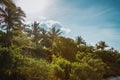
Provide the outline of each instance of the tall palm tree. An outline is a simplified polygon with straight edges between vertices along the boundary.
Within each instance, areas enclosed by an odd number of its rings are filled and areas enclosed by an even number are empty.
[[[47,32],[44,28],[41,28],[40,31],[40,37],[43,41],[44,40],[48,37]]]
[[[41,28],[40,31],[40,42],[42,46],[47,48],[50,47],[51,47],[51,43],[49,37],[48,36],[48,32],[43,28]]]
[[[49,29],[51,30],[48,32],[48,36],[51,41],[51,49],[50,60],[52,56],[52,55],[56,55],[56,47],[55,42],[60,34],[63,33],[59,30],[61,29],[55,29],[57,28],[53,27]]]
[[[53,44],[58,37],[62,32],[61,33],[60,29],[55,29],[57,28],[53,27],[49,29],[51,30],[48,32],[48,35],[50,39],[52,44]]]
[[[36,34],[40,32],[40,29],[39,24],[41,24],[36,21],[34,21],[34,22],[31,26],[33,31],[33,35],[38,35]]]
[[[96,43],[96,48],[99,49],[103,50],[107,47],[109,46],[104,42],[106,41],[100,41],[100,43],[99,41],[97,45]]]
[[[78,47],[82,45],[86,45],[85,39],[84,41],[81,36],[78,36],[76,39],[76,43]]]
[[[0,27],[5,28],[6,28],[7,32],[17,29],[21,29],[21,27],[23,24],[24,19],[25,15],[23,11],[22,11],[20,7],[16,7],[12,8],[7,7],[3,10],[0,10],[0,13],[1,23],[3,23],[5,24]]]
[[[1,22],[0,27],[6,31],[7,32],[6,36],[7,36],[9,41],[6,42],[9,42],[8,48],[10,46],[12,42],[11,41],[11,40],[13,36],[12,31],[18,29],[22,28],[21,27],[22,24],[23,26],[23,23],[25,15],[23,11],[22,11],[20,7],[18,7],[14,4],[12,0],[0,0],[0,24]]]
[[[4,16],[8,14],[6,10],[7,8],[12,9],[16,7],[12,0],[0,0],[0,24],[3,23],[6,17]],[[5,26],[6,25],[2,25],[1,27]]]
[[[40,39],[40,33],[41,29],[39,25],[40,23],[36,21],[35,21],[30,25],[25,25],[29,27],[30,28],[24,28],[24,32],[26,33],[28,37],[32,37],[34,42],[37,44],[35,45],[37,45]]]
[[[35,22],[31,25],[32,29],[32,34],[34,38],[34,40],[37,46],[37,44],[40,38],[40,29],[39,24],[41,24],[36,21],[33,21]]]

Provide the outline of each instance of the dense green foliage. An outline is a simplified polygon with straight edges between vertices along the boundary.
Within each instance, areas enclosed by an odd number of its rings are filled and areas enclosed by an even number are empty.
[[[61,35],[62,32],[54,26],[48,30],[48,31],[43,28],[42,29],[37,21],[33,22],[32,25],[27,26],[29,25],[23,23],[25,15],[21,8],[17,7],[12,0],[0,0],[0,80],[103,80],[106,78],[114,76],[120,76],[120,53],[112,48],[108,49],[105,48],[109,46],[103,41],[101,41],[96,44],[96,46],[90,46],[83,40],[81,36],[78,36],[76,40],[62,36]],[[32,27],[30,28],[28,30],[28,27]],[[4,6],[5,8],[1,7]],[[25,27],[28,26],[27,28]]]

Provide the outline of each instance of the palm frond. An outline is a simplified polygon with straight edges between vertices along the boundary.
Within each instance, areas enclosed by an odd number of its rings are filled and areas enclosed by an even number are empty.
[[[0,13],[6,14],[5,10],[3,10],[0,6]]]

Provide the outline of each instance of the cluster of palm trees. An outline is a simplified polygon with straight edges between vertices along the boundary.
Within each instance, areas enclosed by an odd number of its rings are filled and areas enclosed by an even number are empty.
[[[48,31],[41,27],[39,22],[35,21],[30,25],[29,26],[28,24],[29,28],[29,30],[23,30],[26,31],[28,36],[34,39],[33,41],[37,44],[36,45],[40,43],[43,43],[43,45],[48,45],[48,41],[51,43],[51,47],[53,45],[55,41],[58,37],[60,34],[61,36],[62,31],[61,33],[60,29],[56,29],[56,28],[57,27],[53,26],[48,30],[50,31]],[[24,28],[24,29],[28,29],[28,28]],[[46,42],[47,44],[45,44]]]
[[[0,25],[1,23],[0,28],[2,29],[11,37],[13,36],[10,36],[10,33],[15,30],[19,30],[26,29],[22,27],[25,27],[24,24],[25,13],[21,10],[21,8],[16,6],[12,0],[0,0],[0,6],[1,4],[0,9]],[[36,21],[31,25],[32,28],[30,32],[29,33],[30,37],[32,34],[34,37],[34,41],[35,39],[36,44],[41,40],[47,39],[46,38],[47,35],[50,39],[52,44],[53,44],[58,35],[62,34],[61,33],[59,28],[58,30],[54,27],[53,26],[47,34],[47,31],[46,30],[42,28],[42,30],[39,26],[39,22],[38,24]],[[42,35],[39,35],[40,34]]]
[[[87,46],[85,40],[82,40],[84,39],[80,36],[77,37],[75,42],[76,42],[78,48],[83,47],[81,46],[86,46],[90,48],[91,48],[92,51],[97,50],[105,50],[105,48],[109,47],[106,43],[105,41],[100,41],[94,46],[96,47],[92,46]],[[116,51],[116,52],[118,51],[113,49],[115,48],[111,48],[108,50],[112,51]]]
[[[22,32],[22,29],[26,29],[23,27],[25,27],[24,22],[24,18],[26,17],[24,12],[20,9],[22,8],[16,6],[12,0],[0,0],[0,28],[3,29],[7,34],[9,39],[10,38],[11,38],[13,34],[11,32],[15,30],[21,30]],[[32,29],[31,30],[30,29],[28,33],[30,37],[33,36],[34,38],[34,42],[37,44],[41,42],[42,40],[45,44],[44,40],[45,41],[49,38],[51,42],[51,44],[55,44],[54,43],[57,38],[62,32],[61,33],[60,29],[56,29],[54,25],[48,32],[43,28],[40,28],[39,23],[35,21],[31,26]],[[100,41],[97,45],[96,43],[96,49],[100,50],[99,49],[103,50],[107,47],[108,47],[104,41]],[[76,40],[77,46],[79,47],[83,45],[86,45],[85,39],[84,41],[81,36],[78,36]]]
[[[86,45],[85,39],[84,41],[83,38],[80,36],[79,35],[76,39],[76,43],[78,46],[85,45]],[[97,49],[103,49],[104,51],[105,47],[109,47],[108,46],[105,42],[106,41],[101,41],[96,44]]]

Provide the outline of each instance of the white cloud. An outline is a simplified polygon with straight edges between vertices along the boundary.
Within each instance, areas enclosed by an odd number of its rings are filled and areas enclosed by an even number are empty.
[[[71,32],[71,29],[64,27],[64,25],[62,25],[62,23],[58,21],[50,20],[46,21],[46,22],[49,28],[52,27],[57,27],[55,28],[59,29],[67,34],[67,33]]]
[[[71,31],[71,29],[62,27],[61,30],[66,33],[72,32]]]
[[[33,21],[26,21],[25,24],[29,24],[33,23]]]
[[[42,16],[40,16],[40,21],[43,21],[47,19],[46,17]]]
[[[53,14],[51,13],[56,13],[54,11],[56,7],[55,8],[57,0],[17,0],[19,1],[15,1],[17,5],[21,7],[22,9],[26,14],[27,18],[27,20],[39,20],[37,19],[42,18],[39,16],[42,16],[43,19],[44,16],[48,18]]]
[[[47,24],[49,28],[53,27],[53,26],[57,26],[58,25],[61,26],[61,23],[57,21],[51,20],[47,20],[45,23]],[[55,24],[56,24],[56,25],[55,25]]]
[[[19,4],[26,13],[31,13],[29,14],[33,13],[36,13],[41,12],[41,13],[45,12],[45,11],[48,7],[54,3],[54,0],[50,1],[52,0],[18,0],[20,1],[16,2],[18,6]]]
[[[62,31],[67,34],[67,33],[71,32],[71,29],[67,28],[63,25],[62,24],[61,22],[53,20],[46,20],[48,19],[44,20],[40,22],[41,26],[47,28],[45,27],[49,28],[56,27],[56,29],[60,29]]]

